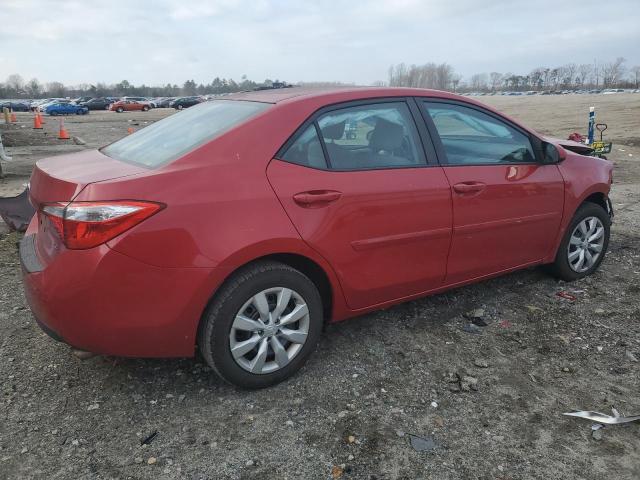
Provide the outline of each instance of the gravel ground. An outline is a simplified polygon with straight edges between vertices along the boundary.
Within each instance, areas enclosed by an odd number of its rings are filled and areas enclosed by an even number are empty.
[[[0,478],[97,479],[125,478],[138,479],[338,479],[640,479],[640,425],[609,427],[592,434],[590,422],[561,416],[572,408],[640,415],[640,301],[640,175],[638,170],[640,121],[640,95],[598,96],[599,121],[609,122],[616,164],[613,200],[617,212],[608,256],[598,273],[572,284],[559,283],[539,269],[531,269],[329,326],[317,351],[302,372],[279,386],[256,392],[239,391],[220,382],[200,359],[144,360],[97,357],[83,362],[70,355],[68,347],[48,339],[34,323],[23,296],[14,234],[0,233]],[[492,97],[485,100],[538,129],[564,137],[581,126],[571,124],[576,109],[584,110],[572,96],[550,98]],[[142,114],[101,113],[67,119],[67,128],[93,148],[121,136],[134,118],[139,122]],[[9,178],[0,181],[3,192],[18,191],[35,160],[60,148],[28,134],[22,145],[8,149],[18,161],[4,166]],[[167,114],[158,110],[143,118],[148,122]],[[140,443],[157,431],[147,446]],[[86,148],[70,143],[65,149]],[[578,100],[588,106],[589,96]]]

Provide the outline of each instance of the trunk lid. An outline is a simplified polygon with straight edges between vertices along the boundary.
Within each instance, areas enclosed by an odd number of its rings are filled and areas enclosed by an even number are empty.
[[[37,162],[30,180],[30,199],[36,209],[43,203],[69,201],[76,197],[85,186],[92,183],[140,174],[148,171],[147,169],[113,159],[96,150],[87,150],[81,152],[44,159]]]

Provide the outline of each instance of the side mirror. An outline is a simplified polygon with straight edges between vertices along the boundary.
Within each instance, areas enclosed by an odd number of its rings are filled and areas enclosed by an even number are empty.
[[[543,164],[556,164],[566,159],[566,152],[561,146],[557,146],[551,143],[547,142],[543,142]]]

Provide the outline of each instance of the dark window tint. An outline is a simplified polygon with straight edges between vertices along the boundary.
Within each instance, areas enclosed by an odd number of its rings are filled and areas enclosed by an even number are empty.
[[[282,157],[283,160],[301,165],[317,168],[326,168],[326,163],[321,144],[318,137],[315,124],[311,124],[287,150]]]
[[[320,117],[317,122],[329,157],[329,162],[332,169],[367,169],[416,166],[426,164],[419,146],[415,124],[406,104],[402,102],[388,102],[390,103],[372,104],[335,110]]]
[[[427,111],[434,123],[447,157],[447,163],[455,165],[475,165],[501,163],[535,163],[535,157],[529,137],[507,124],[489,115],[472,108],[451,104],[432,102],[424,102]]]
[[[101,150],[104,154],[116,159],[149,167],[155,167],[172,161],[268,108],[271,104],[255,102],[221,100],[202,103],[195,107],[173,115],[144,128],[137,132],[111,144]]]

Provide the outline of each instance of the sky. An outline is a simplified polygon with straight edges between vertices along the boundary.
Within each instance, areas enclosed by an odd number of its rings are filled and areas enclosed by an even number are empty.
[[[71,85],[100,82],[115,83],[125,79],[134,84],[161,85],[193,79],[198,83],[209,83],[217,76],[239,80],[242,74],[253,80],[278,79],[294,83],[301,81],[336,81],[365,84],[387,79],[389,65],[400,63],[416,64],[448,62],[462,77],[493,71],[526,74],[536,67],[611,61],[619,56],[627,58],[627,66],[640,65],[640,0],[534,0],[366,0],[25,0],[0,0],[0,81],[15,72],[27,79],[35,77],[43,82],[58,81]]]

